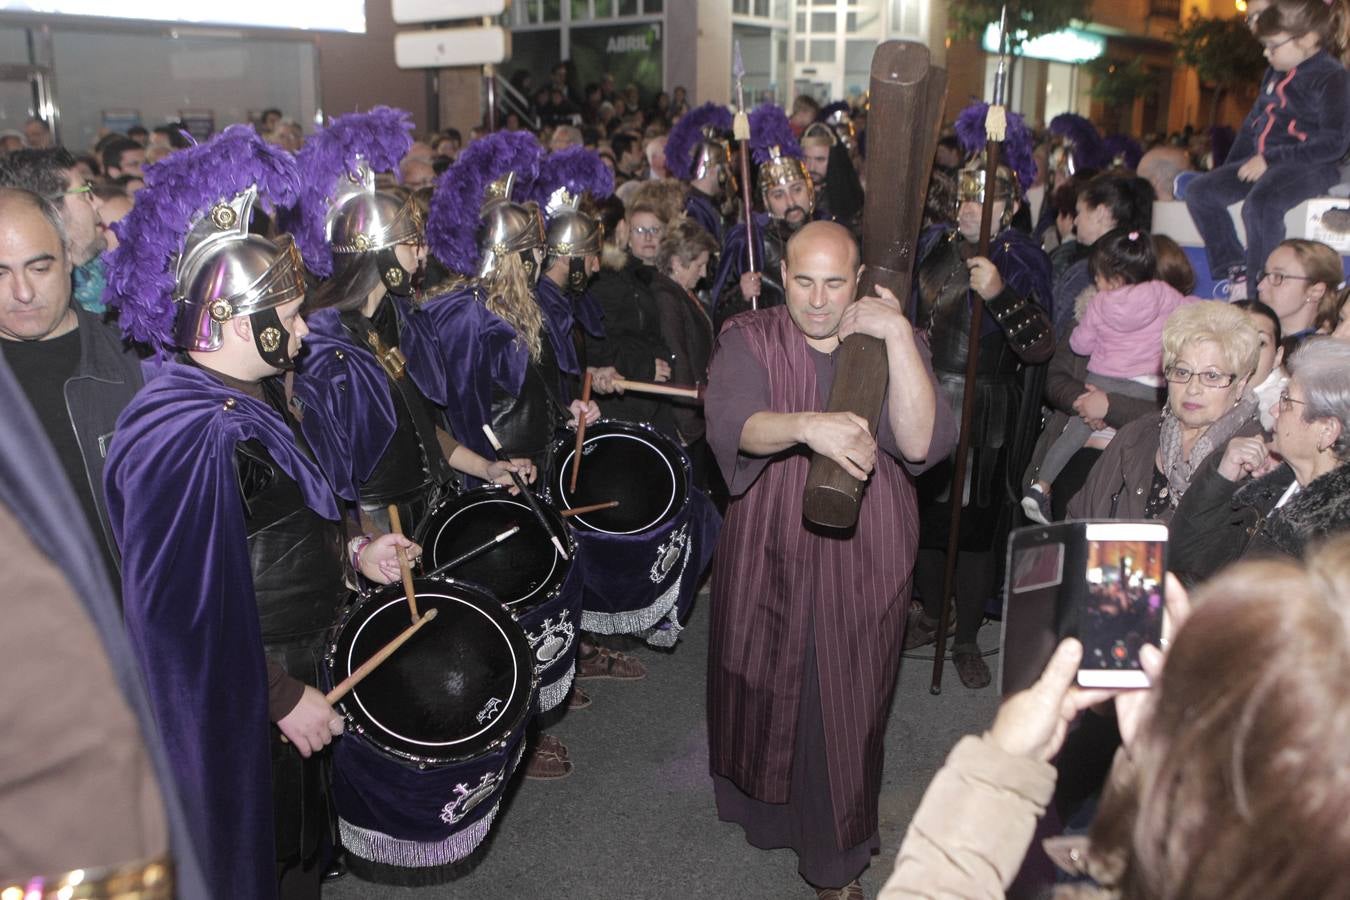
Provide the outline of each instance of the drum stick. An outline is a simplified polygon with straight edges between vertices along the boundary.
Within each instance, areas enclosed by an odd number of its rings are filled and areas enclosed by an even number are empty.
[[[348,693],[413,636],[425,624],[435,618],[438,613],[437,608],[430,608],[426,614],[417,620],[363,663],[324,696],[330,706]]]
[[[411,618],[414,623],[418,621],[419,616],[411,566],[402,547],[396,547],[396,553],[400,568],[407,602],[410,609]],[[396,504],[389,504],[388,509],[392,533],[403,535],[398,510]]]
[[[427,578],[439,575],[470,560],[512,536],[520,531],[520,526],[512,526],[511,528],[498,534],[484,543],[469,550],[462,554],[439,566],[427,574]]]
[[[584,409],[579,418],[569,484],[569,491],[575,494],[582,454],[586,425]],[[588,368],[584,377],[581,399],[583,406],[589,405],[592,385],[592,371]]]
[[[517,472],[509,471],[512,481],[544,529],[550,536],[550,540],[562,559],[566,560],[571,559],[555,533],[537,500]],[[490,425],[485,423],[482,429],[500,460],[509,462],[509,458],[504,452],[502,446]]]
[[[703,397],[703,386],[693,386],[645,382],[622,379],[614,379],[612,383],[626,391],[654,394],[677,397],[701,401]]]
[[[613,500],[604,502],[562,510],[560,514],[564,517],[571,517],[614,508],[620,505],[618,500]]]

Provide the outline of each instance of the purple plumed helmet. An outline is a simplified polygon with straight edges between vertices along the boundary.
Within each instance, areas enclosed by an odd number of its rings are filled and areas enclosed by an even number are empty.
[[[459,155],[455,163],[441,175],[431,201],[426,232],[428,249],[452,271],[471,276],[479,272],[482,254],[478,242],[480,215],[487,199],[488,187],[511,172],[515,175],[508,199],[518,203],[527,199],[539,174],[545,151],[532,134],[525,131],[500,131],[473,141]]]
[[[614,188],[614,174],[596,152],[580,146],[574,146],[550,154],[540,163],[539,172],[526,199],[532,200],[545,209],[558,188],[564,188],[571,197],[578,198],[587,193],[596,200],[612,195]]]
[[[1019,196],[1023,196],[1035,179],[1036,169],[1033,153],[1033,138],[1022,115],[1007,111],[1005,138],[1002,149],[1002,164],[1007,166],[1016,176],[1020,188]],[[985,121],[989,105],[984,102],[976,102],[963,109],[956,119],[955,128],[960,145],[967,154],[981,155],[986,145]]]
[[[241,203],[241,195],[256,193],[272,209],[295,204],[301,187],[293,155],[262,140],[250,125],[232,125],[206,143],[181,150],[145,169],[146,186],[138,192],[131,212],[112,227],[119,240],[118,248],[105,255],[107,271],[104,301],[118,310],[118,321],[126,337],[164,351],[180,345],[173,335],[178,311],[179,265],[189,234],[213,229],[201,227],[207,217],[219,217],[218,234],[245,239],[252,197]]]
[[[749,113],[750,141],[753,162],[762,165],[772,160],[787,157],[801,159],[802,152],[798,141],[792,131],[788,117],[782,108],[772,103],[764,103]]]
[[[731,112],[724,106],[708,102],[686,113],[675,123],[669,134],[665,149],[665,155],[668,168],[675,177],[684,180],[700,177],[699,166],[705,155],[704,143],[716,142],[721,158],[719,162],[726,162],[726,139],[732,128],[733,120]]]
[[[1121,134],[1115,134],[1105,137],[1102,141],[1103,152],[1112,167],[1121,167],[1132,171],[1136,169],[1143,154],[1143,149],[1139,142],[1127,135]]]
[[[1053,118],[1048,127],[1050,133],[1063,139],[1068,148],[1075,172],[1087,169],[1101,169],[1107,167],[1110,161],[1102,146],[1102,139],[1096,127],[1087,119],[1077,114],[1063,113]]]
[[[328,126],[310,137],[296,156],[302,185],[298,203],[282,220],[282,225],[292,233],[310,271],[323,278],[332,273],[333,261],[328,225],[330,213],[342,188],[338,180],[346,175],[350,185],[373,192],[370,173],[398,171],[398,164],[412,146],[412,118],[406,111],[379,105],[368,111],[346,114],[333,119]]]

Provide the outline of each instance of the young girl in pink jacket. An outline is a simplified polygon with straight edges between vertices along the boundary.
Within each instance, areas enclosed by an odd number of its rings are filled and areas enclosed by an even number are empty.
[[[1108,392],[1154,400],[1162,386],[1162,331],[1170,314],[1189,300],[1164,281],[1156,279],[1156,262],[1151,238],[1146,232],[1117,229],[1102,236],[1093,245],[1088,265],[1097,289],[1069,339],[1072,352],[1089,357],[1087,384]],[[1050,485],[1073,456],[1096,431],[1084,418],[1074,417],[1047,451],[1039,470],[1039,480],[1032,482],[1021,504],[1029,519],[1045,524],[1049,521]]]

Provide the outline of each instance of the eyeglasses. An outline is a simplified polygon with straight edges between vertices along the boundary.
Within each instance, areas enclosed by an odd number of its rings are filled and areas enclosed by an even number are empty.
[[[1297,37],[1292,35],[1283,40],[1271,43],[1261,42],[1263,48],[1266,53],[1272,52],[1294,40]]]
[[[59,202],[66,196],[78,196],[82,195],[87,199],[92,201],[92,185],[86,182],[78,186],[61,192],[48,198],[51,202]]]
[[[1262,270],[1256,277],[1256,283],[1259,284],[1269,278],[1272,287],[1278,287],[1288,281],[1312,281],[1311,277],[1307,275],[1287,275],[1282,272],[1269,272]]]
[[[1194,377],[1198,378],[1201,385],[1208,388],[1222,388],[1230,386],[1236,380],[1236,375],[1212,370],[1197,372],[1182,366],[1169,366],[1164,371],[1164,375],[1167,381],[1176,384],[1188,384]]]
[[[1295,404],[1302,405],[1306,405],[1306,401],[1297,400],[1289,396],[1287,390],[1280,392],[1279,399],[1279,408],[1281,412],[1290,412]]]
[[[635,235],[642,236],[662,236],[665,231],[664,226],[642,226],[631,229]]]

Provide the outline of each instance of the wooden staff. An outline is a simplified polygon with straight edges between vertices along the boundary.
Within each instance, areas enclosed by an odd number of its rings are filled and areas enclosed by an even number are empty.
[[[972,426],[984,301],[977,291],[969,290],[971,314],[968,337],[959,436],[950,489],[950,514],[941,611],[936,641],[930,693],[940,695],[945,659],[947,634],[952,614],[960,540],[960,530]],[[1001,53],[995,76],[993,98],[986,115],[985,180],[977,255],[988,259],[993,223],[993,206],[996,200],[996,179],[1006,124],[1003,105],[1006,74],[1006,54]],[[1001,52],[1006,28],[1006,5],[1002,13],[999,36]]]
[[[330,706],[348,693],[385,661],[427,623],[436,617],[439,612],[435,607],[426,613],[363,663],[324,696]]]
[[[570,558],[538,502],[518,473],[510,470],[510,476],[520,495],[531,509],[545,531],[550,537],[551,542],[562,559],[566,561]],[[510,461],[504,452],[501,444],[490,425],[485,423],[481,428],[499,459],[503,461]]]
[[[514,524],[511,528],[496,535],[490,539],[441,565],[427,573],[427,577],[434,577],[458,566],[474,558],[514,535],[520,531],[520,526]]]
[[[571,517],[614,508],[618,507],[621,504],[616,500],[603,502],[567,509],[560,512],[563,517]]]
[[[585,411],[579,417],[569,484],[569,491],[573,493],[576,491],[586,427]],[[583,406],[588,405],[590,400],[592,385],[592,371],[588,368],[584,377],[581,399]]]
[[[412,569],[403,547],[396,547],[397,557],[400,567],[405,594],[410,611],[412,620],[415,624],[419,619]],[[392,533],[403,535],[397,504],[389,504],[388,511]]]
[[[908,303],[926,191],[945,97],[947,72],[931,65],[928,49],[920,43],[888,40],[877,47],[872,61],[868,147],[862,247],[863,271],[854,297],[875,295],[878,284],[889,288],[903,305]],[[827,412],[851,411],[866,419],[875,436],[888,384],[888,362],[883,340],[855,333],[840,344]],[[803,497],[803,516],[812,523],[845,530],[856,525],[864,482],[854,478],[829,457],[814,453]]]
[[[706,390],[706,385],[685,385],[636,381],[618,378],[611,382],[625,391],[662,395],[702,401]]]

